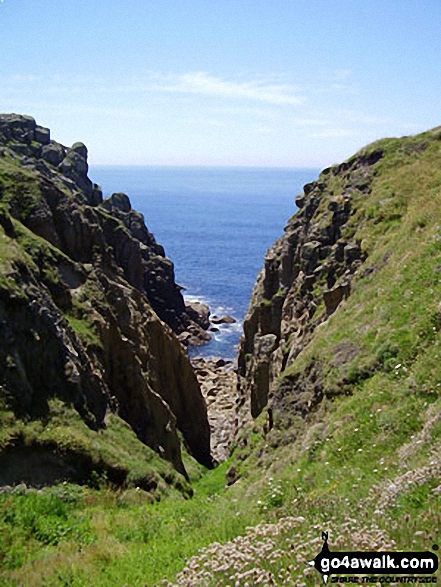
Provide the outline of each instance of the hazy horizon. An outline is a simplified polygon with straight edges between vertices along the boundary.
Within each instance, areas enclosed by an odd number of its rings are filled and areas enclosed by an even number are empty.
[[[344,0],[240,0],[223,0],[213,3],[202,0],[124,0],[78,0],[74,3],[55,3],[51,0],[1,0],[0,17],[2,58],[0,64],[0,111],[32,115],[40,125],[50,127],[53,139],[67,145],[80,140],[88,146],[91,165],[132,165],[291,168],[323,168],[347,158],[376,139],[418,133],[440,125],[439,100],[441,93],[441,3],[434,0],[416,4],[413,0],[373,0],[368,4]]]

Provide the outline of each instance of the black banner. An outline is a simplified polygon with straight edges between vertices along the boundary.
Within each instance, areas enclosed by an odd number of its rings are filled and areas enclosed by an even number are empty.
[[[404,552],[362,552],[358,551],[350,552],[335,552],[330,550],[328,544],[328,532],[322,532],[322,538],[324,542],[321,552],[309,564],[322,574],[325,584],[331,574],[370,575],[429,575],[435,573],[438,569],[438,556],[431,551],[419,552],[408,551]]]

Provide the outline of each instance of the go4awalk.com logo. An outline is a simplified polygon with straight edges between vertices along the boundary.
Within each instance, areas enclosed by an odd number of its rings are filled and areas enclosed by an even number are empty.
[[[392,582],[397,583],[436,583],[437,579],[427,575],[433,575],[438,569],[438,556],[429,551],[420,552],[331,552],[328,545],[328,532],[322,532],[323,546],[321,552],[308,564],[318,570],[322,575],[324,582],[327,583],[331,574],[342,575],[393,575],[393,577],[375,577],[375,582],[386,583]],[[357,583],[370,583],[373,577],[360,577],[354,576],[350,582]],[[409,577],[404,575],[418,575],[418,577]],[[335,579],[341,581],[341,578],[335,577]]]

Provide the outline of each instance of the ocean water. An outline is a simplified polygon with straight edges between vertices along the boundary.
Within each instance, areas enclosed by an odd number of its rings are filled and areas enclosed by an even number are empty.
[[[234,358],[242,331],[243,320],[249,305],[253,286],[264,261],[265,252],[282,234],[286,222],[296,211],[295,196],[301,192],[304,184],[318,177],[319,169],[175,167],[148,167],[92,166],[88,174],[94,182],[100,184],[106,197],[115,192],[124,192],[128,194],[134,208],[143,213],[146,224],[158,242],[164,246],[166,254],[174,262],[176,281],[185,288],[184,297],[188,300],[198,300],[208,304],[212,314],[233,316],[238,321],[232,325],[222,325],[209,344],[191,351],[192,355]]]

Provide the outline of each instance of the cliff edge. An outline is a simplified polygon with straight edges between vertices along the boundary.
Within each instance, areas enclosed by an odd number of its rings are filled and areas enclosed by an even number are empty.
[[[343,163],[323,170],[317,181],[306,185],[296,200],[298,211],[287,224],[284,234],[269,250],[255,287],[244,327],[239,356],[239,409],[238,430],[249,420],[265,413],[265,429],[282,442],[296,433],[299,422],[339,396],[352,395],[361,384],[381,373],[393,373],[396,366],[400,375],[403,364],[410,373],[410,366],[430,343],[440,328],[439,233],[439,175],[441,131],[437,128],[423,134],[399,139],[385,139],[368,146]]]
[[[0,483],[32,482],[32,465],[19,457],[25,446],[34,450],[38,464],[48,461],[48,482],[63,478],[84,482],[91,471],[84,464],[87,458],[78,459],[80,436],[105,431],[110,422],[123,420],[142,442],[173,465],[176,470],[186,476],[181,454],[180,434],[188,451],[203,465],[211,467],[210,434],[205,403],[185,350],[176,336],[194,325],[186,310],[179,286],[175,283],[173,265],[145,225],[142,215],[132,209],[129,198],[120,192],[103,201],[101,189],[88,178],[87,149],[83,143],[75,143],[70,149],[51,140],[49,130],[39,126],[32,117],[9,114],[0,116],[0,396],[3,429],[0,441]],[[53,434],[41,433],[50,429],[53,414],[71,413],[78,431],[72,442],[62,437],[66,422]],[[98,454],[99,469],[123,484],[130,472],[123,462],[116,465]],[[32,435],[32,421],[39,431]]]

